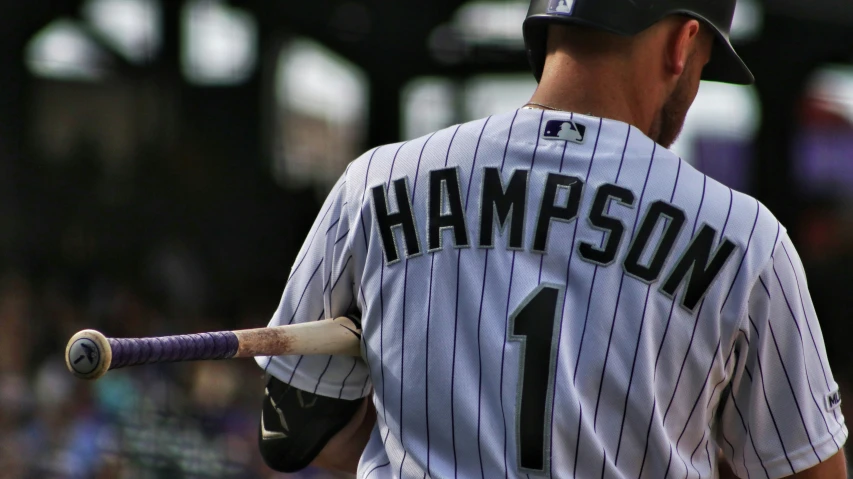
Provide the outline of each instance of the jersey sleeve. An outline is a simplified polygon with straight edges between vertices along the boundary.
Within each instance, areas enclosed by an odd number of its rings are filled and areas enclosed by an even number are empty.
[[[350,212],[346,172],[333,188],[325,202],[295,261],[278,307],[268,326],[276,326],[308,322],[338,317],[358,311],[353,285],[355,276],[351,236],[352,218]],[[258,357],[257,362],[265,371],[283,382],[302,390],[329,397],[352,400],[364,397],[370,390],[368,369],[363,359],[341,356],[296,356]]]
[[[786,233],[778,240],[772,256],[753,287],[735,351],[736,362],[726,401],[720,412],[719,443],[734,471],[741,477],[783,477],[812,467],[836,454],[846,441],[847,431],[839,405],[838,389],[828,363],[821,331],[809,294],[805,276],[799,257]]]

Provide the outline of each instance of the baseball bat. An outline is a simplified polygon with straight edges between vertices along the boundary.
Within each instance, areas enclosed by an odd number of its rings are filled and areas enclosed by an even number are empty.
[[[361,325],[357,317],[347,316],[334,319],[265,328],[171,336],[139,338],[108,338],[96,330],[84,330],[77,333],[70,339],[66,349],[66,364],[70,372],[81,379],[96,380],[110,370],[137,365],[198,360],[214,360],[263,356],[294,355],[310,355],[315,354],[360,356]]]

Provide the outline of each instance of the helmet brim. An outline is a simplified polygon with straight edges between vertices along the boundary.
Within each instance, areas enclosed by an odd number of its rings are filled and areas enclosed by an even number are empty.
[[[755,82],[755,78],[747,66],[741,58],[736,52],[729,39],[724,36],[720,31],[715,33],[716,39],[710,62],[703,68],[702,80],[728,83],[740,85],[750,85]]]

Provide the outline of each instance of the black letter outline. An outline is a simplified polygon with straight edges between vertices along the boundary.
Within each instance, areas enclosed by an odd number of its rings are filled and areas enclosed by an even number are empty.
[[[632,240],[623,264],[623,269],[626,274],[647,284],[652,284],[658,281],[667,261],[672,253],[686,221],[686,215],[684,211],[673,205],[660,200],[651,204],[646,212],[636,235]],[[668,219],[664,226],[663,231],[648,265],[641,265],[640,263],[653,233],[656,230],[661,217]],[[653,212],[658,205],[664,205],[673,211],[677,211],[680,216],[676,218],[663,211],[659,212],[649,232],[643,231]],[[631,271],[634,266],[642,270],[653,272],[657,268],[657,272],[652,279],[648,279]],[[646,237],[640,251],[636,255],[636,259],[632,258],[635,249],[638,245],[638,241],[645,233]],[[668,249],[662,258],[658,258],[665,243],[669,243]],[[634,264],[629,266],[628,262],[632,260]],[[677,230],[673,231],[676,226]]]
[[[580,207],[584,185],[584,181],[579,178],[550,172],[547,177],[546,183],[537,217],[533,243],[531,251],[535,253],[547,254],[547,249],[552,221],[568,223],[576,221]],[[566,206],[559,206],[555,205],[561,189],[568,190]],[[553,216],[558,211],[569,212],[568,217]],[[543,213],[548,211],[548,218],[543,217]]]
[[[517,169],[513,171],[508,183],[504,184],[503,178],[498,168],[488,167],[483,169],[480,194],[478,247],[482,249],[493,249],[495,245],[494,237],[495,217],[497,218],[499,236],[503,237],[508,227],[509,231],[506,249],[512,251],[524,251],[524,243],[527,199],[529,186],[529,170]],[[500,200],[504,200],[511,194],[510,189],[514,187],[523,189],[523,196],[520,201],[519,208],[515,208],[516,201],[508,200],[508,209],[502,220],[498,200],[492,201],[488,216],[490,223],[487,228],[484,222],[486,218],[484,213],[486,186],[486,178],[490,171],[497,174],[500,185],[501,196]],[[518,226],[517,236],[518,244],[514,244],[513,239],[516,232],[515,226]],[[523,186],[516,186],[515,181],[523,182]],[[522,175],[523,179],[516,179],[516,174]],[[516,215],[516,209],[521,210]],[[484,243],[485,238],[489,243]]]
[[[693,312],[696,306],[707,294],[719,274],[728,262],[736,248],[735,244],[722,235],[716,249],[713,253],[708,250],[710,262],[706,261],[701,274],[704,278],[709,272],[709,264],[717,262],[719,257],[720,262],[715,271],[698,297],[693,292],[694,298],[687,298],[691,291],[691,283],[700,280],[694,278],[697,273],[694,269],[695,259],[690,261],[686,268],[683,264],[689,253],[698,254],[692,250],[701,246],[700,241],[709,242],[712,248],[717,235],[717,230],[704,222],[698,234],[693,237],[690,244],[682,253],[674,268],[670,272],[660,289],[663,294],[675,301],[675,296],[688,274],[690,278],[684,292],[682,299],[679,304],[688,311]],[[706,238],[710,234],[710,239]],[[725,257],[720,257],[721,253]]]
[[[386,265],[390,266],[401,261],[397,244],[397,236],[395,230],[399,227],[403,232],[404,245],[407,259],[422,255],[422,250],[409,187],[408,176],[393,181],[397,211],[393,213],[388,213],[388,192],[385,184],[378,185],[372,188],[372,200],[374,216],[381,240],[386,259]],[[396,215],[400,215],[401,221],[388,226],[388,232],[384,231],[385,227],[382,223],[383,219],[387,220]],[[381,199],[385,211],[380,215],[377,202]],[[407,226],[411,228],[410,232],[413,238],[407,234]],[[400,201],[401,193],[405,198],[405,203]],[[406,224],[407,218],[411,224]],[[389,255],[393,251],[393,258]],[[388,243],[390,239],[390,250]]]
[[[430,171],[430,192],[428,197],[427,218],[428,252],[433,253],[443,249],[443,232],[447,229],[453,230],[453,237],[454,249],[464,249],[470,247],[467,224],[466,209],[462,203],[461,194],[461,185],[459,167],[446,168]],[[457,204],[454,204],[454,198],[451,194],[450,187],[451,179],[442,177],[438,178],[438,197],[439,203],[437,207],[439,225],[436,233],[437,246],[433,247],[433,233],[432,229],[436,220],[432,216],[434,204],[433,203],[434,183],[439,175],[448,172],[456,179],[455,183]],[[462,225],[448,225],[442,226],[440,223],[442,219],[453,218],[457,215],[453,212],[455,206],[459,208],[459,215],[462,221]],[[451,210],[451,215],[443,215],[445,196],[448,200],[448,204]],[[460,227],[463,242],[459,242],[460,232],[456,230]]]
[[[634,209],[635,195],[631,190],[614,184],[607,183],[599,187],[597,191],[587,219],[592,229],[602,231],[605,235],[602,241],[603,250],[590,243],[581,242],[578,248],[579,257],[587,262],[601,266],[609,266],[615,262],[625,233],[625,224],[619,219],[608,215],[612,199],[617,201],[617,203],[630,209]],[[597,211],[602,220],[611,224],[612,229],[596,225],[593,221],[593,215]],[[608,261],[600,261],[590,257],[595,254],[606,255],[613,255]],[[619,233],[614,246],[611,246],[611,240],[617,232]],[[622,196],[616,196],[617,193],[627,193]]]

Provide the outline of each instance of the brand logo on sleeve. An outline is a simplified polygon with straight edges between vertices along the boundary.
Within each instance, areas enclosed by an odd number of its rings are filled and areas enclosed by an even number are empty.
[[[580,144],[584,142],[586,130],[586,126],[571,120],[551,120],[546,123],[544,131],[542,135],[544,139],[553,140],[560,140],[569,141]]]
[[[828,394],[825,398],[825,406],[827,411],[830,412],[836,409],[840,406],[841,402],[839,391],[835,389],[835,391]]]

